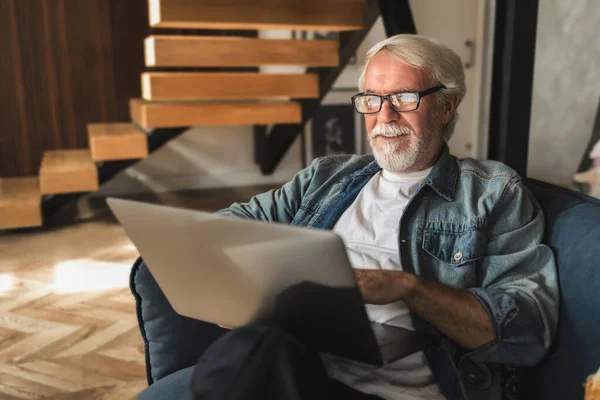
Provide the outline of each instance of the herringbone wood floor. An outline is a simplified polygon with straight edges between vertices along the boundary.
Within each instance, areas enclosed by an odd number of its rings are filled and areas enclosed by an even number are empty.
[[[137,254],[121,227],[113,222],[94,221],[55,230],[0,236],[0,399],[132,399],[146,386],[143,347],[135,314],[134,301],[128,289],[128,272]]]
[[[127,237],[122,227],[109,217],[56,229],[17,233],[0,233],[0,400],[24,399],[91,400],[125,400],[135,398],[146,386],[143,346],[135,314],[134,300],[128,288],[130,268],[138,253]],[[265,185],[242,188],[220,189],[135,196],[131,197],[140,200],[211,211],[225,207],[235,201],[245,201],[257,194],[279,185]]]

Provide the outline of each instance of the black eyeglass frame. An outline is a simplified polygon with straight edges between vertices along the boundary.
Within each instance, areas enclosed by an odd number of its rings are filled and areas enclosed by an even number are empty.
[[[384,100],[387,100],[390,108],[396,112],[409,112],[417,110],[420,104],[421,99],[426,96],[430,94],[434,93],[446,88],[444,85],[441,85],[418,92],[404,91],[395,92],[383,96],[375,94],[362,92],[355,95],[351,97],[352,104],[357,112],[361,114],[375,114],[380,112],[383,105]],[[390,100],[390,96],[393,96],[399,94],[406,94],[411,93],[417,95],[416,107],[411,110],[396,110]],[[381,98],[379,109],[373,112],[362,112],[357,109],[355,101],[355,98],[362,97],[364,96],[375,96]]]

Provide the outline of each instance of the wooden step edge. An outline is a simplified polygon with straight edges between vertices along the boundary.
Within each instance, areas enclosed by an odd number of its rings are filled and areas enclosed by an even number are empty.
[[[38,227],[42,225],[41,201],[41,194],[39,180],[37,176],[31,177],[9,178],[0,178],[0,230]]]
[[[255,4],[246,0],[235,2],[229,1],[225,3],[215,2],[211,4],[204,4],[196,0],[149,0],[148,6],[149,24],[152,28],[200,29],[250,30],[269,29],[331,31],[339,32],[362,29],[365,4],[364,0],[337,0],[292,2],[274,1]]]
[[[319,79],[317,74],[270,74],[247,72],[217,73],[187,72],[146,72],[141,75],[142,98],[147,101],[158,100],[186,101],[193,100],[239,100],[262,99],[314,99],[319,98]]]
[[[313,31],[342,32],[357,31],[363,29],[362,24],[334,25],[300,24],[288,23],[283,23],[225,22],[181,21],[159,21],[150,24],[150,28],[185,29],[229,30],[292,30]]]
[[[129,109],[130,119],[141,127],[145,129],[150,129],[155,127],[148,126],[147,122],[147,118],[146,107],[143,106],[145,100],[138,98],[131,98],[129,101]]]
[[[131,119],[145,129],[193,126],[229,126],[273,124],[281,123],[292,124],[301,122],[302,112],[300,104],[292,101],[269,101],[259,102],[239,101],[221,102],[183,101],[179,102],[171,101],[146,101],[142,99],[130,99],[130,111]]]
[[[54,150],[44,152],[39,172],[40,184],[40,190],[43,195],[52,194],[91,192],[98,190],[99,185],[98,180],[98,172],[96,166],[91,157],[89,149],[75,149],[71,150]]]
[[[155,36],[151,36],[144,39],[144,53],[145,65],[148,67],[152,67],[157,66],[156,57],[156,43],[157,39]]]
[[[253,67],[267,65],[285,65],[323,67],[339,67],[339,42],[335,40],[262,39],[258,38],[205,36],[159,35],[151,35],[144,40],[145,64],[149,67]]]
[[[135,125],[131,123],[92,123],[88,125],[88,138],[91,157],[93,161],[108,161],[123,160],[144,159],[148,157],[148,141],[146,133],[142,131]]]

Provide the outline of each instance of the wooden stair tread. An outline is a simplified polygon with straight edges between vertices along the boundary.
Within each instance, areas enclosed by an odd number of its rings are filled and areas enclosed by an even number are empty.
[[[96,166],[91,157],[89,149],[74,149],[72,150],[54,150],[45,152],[42,161],[40,169],[40,186],[42,194],[72,193],[94,191],[98,190],[98,175]]]
[[[276,39],[262,39],[238,37],[225,37],[165,35],[156,35],[146,38],[144,43],[146,67],[166,67],[170,66],[189,67],[248,67],[264,65],[294,65],[324,67],[334,67],[339,65],[339,44],[337,40],[298,40]]]
[[[93,124],[88,124],[88,136],[92,161],[99,161],[135,159],[148,158],[148,152],[147,135],[138,128],[133,123],[95,123]]]
[[[24,177],[22,178],[0,178],[0,229],[11,229],[28,227],[41,226],[42,222],[40,205],[41,203],[41,195],[38,177]]]
[[[258,102],[239,101],[235,102],[222,102],[218,103],[197,101],[146,101],[142,99],[130,99],[130,111],[131,119],[144,128],[199,126],[224,126],[287,123],[300,123],[302,118],[301,106],[295,102],[278,101]]]
[[[255,99],[279,97],[298,98],[319,98],[318,76],[314,74],[272,74],[250,73],[197,73],[163,72],[149,72],[142,74],[142,97],[146,100],[192,100],[211,99],[220,100],[243,99]]]
[[[89,149],[74,149],[70,150],[59,150],[45,151],[40,170],[42,172],[69,172],[76,171],[93,167],[95,168],[95,165],[91,159]]]
[[[40,204],[40,199],[39,180],[37,176],[31,176],[33,177],[11,178],[0,178],[0,207],[22,204]]]
[[[240,29],[245,30],[276,29],[334,31],[362,30],[363,20],[364,0],[307,0],[297,1],[263,0],[254,2],[247,0],[150,0],[149,5],[150,26],[156,28],[220,29]]]

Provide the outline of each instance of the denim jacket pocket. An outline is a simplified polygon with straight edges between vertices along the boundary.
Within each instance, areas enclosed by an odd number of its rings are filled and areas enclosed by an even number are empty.
[[[426,227],[423,234],[423,247],[424,251],[443,263],[455,266],[461,266],[481,258],[485,255],[485,233],[475,228],[466,228],[458,230],[445,229],[438,222],[435,227],[429,226]]]

